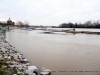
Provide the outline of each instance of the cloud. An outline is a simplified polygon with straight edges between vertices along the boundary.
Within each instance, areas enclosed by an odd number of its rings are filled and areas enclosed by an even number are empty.
[[[26,20],[30,22],[30,24],[35,25],[58,25],[64,22],[74,22],[72,23],[78,22],[82,22],[82,23],[88,20],[99,20],[100,12],[99,6],[100,1],[98,0],[0,0],[0,20],[6,20],[10,17],[11,19],[15,21],[19,20],[24,21]]]

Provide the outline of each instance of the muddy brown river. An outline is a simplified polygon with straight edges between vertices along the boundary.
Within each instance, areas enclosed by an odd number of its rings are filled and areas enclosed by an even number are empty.
[[[24,54],[26,58],[30,60],[32,65],[36,65],[38,68],[42,68],[44,67],[49,69],[52,70],[52,75],[100,75],[100,35],[84,34],[76,34],[74,35],[70,33],[61,32],[55,33],[44,33],[44,31],[40,30],[35,30],[31,31],[16,29],[17,30],[12,30],[8,32],[7,32],[6,36],[6,40],[19,51]]]

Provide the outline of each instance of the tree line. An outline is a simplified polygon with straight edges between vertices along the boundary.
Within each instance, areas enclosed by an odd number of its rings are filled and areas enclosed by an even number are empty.
[[[21,22],[23,21],[17,21],[16,24],[16,26],[21,28],[24,27],[29,27],[29,22],[27,21]]]
[[[6,26],[8,24],[4,22],[5,23],[0,22],[1,27],[2,26]]]
[[[82,24],[83,23],[74,23],[68,22],[70,23],[63,23],[58,26],[60,28],[100,28],[100,20],[96,20],[98,21],[86,21],[86,22]]]

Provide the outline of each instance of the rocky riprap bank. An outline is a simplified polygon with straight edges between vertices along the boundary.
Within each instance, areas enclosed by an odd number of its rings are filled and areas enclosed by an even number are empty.
[[[18,52],[15,48],[16,47],[13,47],[6,41],[4,36],[2,35],[0,35],[0,75],[51,75],[51,71],[48,69],[44,69],[44,68],[40,70],[35,66],[31,66],[28,60],[24,57],[22,53]]]

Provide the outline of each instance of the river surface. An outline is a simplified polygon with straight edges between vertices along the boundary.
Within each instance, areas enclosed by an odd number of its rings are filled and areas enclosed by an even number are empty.
[[[73,35],[72,33],[66,33],[62,32],[56,33],[45,33],[41,30],[35,30],[31,31],[16,29],[17,30],[12,30],[8,32],[7,32],[6,36],[6,40],[13,46],[18,50],[24,54],[26,58],[30,60],[32,65],[36,65],[38,68],[42,68],[44,67],[49,69],[52,70],[52,75],[100,75],[100,35],[84,34],[77,34]]]

